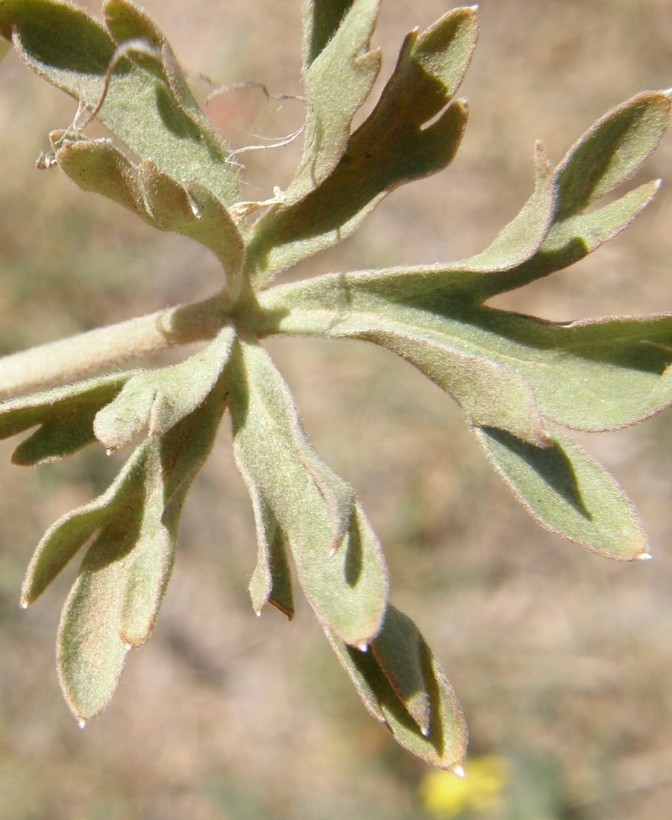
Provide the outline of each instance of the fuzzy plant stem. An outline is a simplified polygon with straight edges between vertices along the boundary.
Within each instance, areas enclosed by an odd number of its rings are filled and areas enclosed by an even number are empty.
[[[203,301],[169,308],[22,351],[0,358],[0,400],[84,378],[106,369],[115,368],[133,359],[160,352],[170,347],[208,340],[214,337],[227,321],[220,295]]]

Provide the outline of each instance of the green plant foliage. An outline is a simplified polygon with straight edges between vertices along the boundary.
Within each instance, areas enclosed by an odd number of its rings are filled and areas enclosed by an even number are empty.
[[[339,660],[351,678],[368,711],[379,721],[386,724],[400,745],[433,765],[450,769],[457,768],[456,761],[461,761],[466,751],[467,736],[460,706],[452,689],[422,636],[413,622],[393,606],[389,604],[381,631],[372,645],[371,651],[363,652],[342,642],[327,632],[329,640]]]
[[[380,546],[350,488],[322,463],[304,434],[288,388],[267,355],[259,346],[241,339],[240,353],[232,361],[230,405],[234,432],[234,449],[239,468],[249,487],[255,509],[265,513],[256,517],[261,542],[269,543],[268,551],[289,547],[303,588],[321,624],[350,644],[365,646],[378,634],[384,613],[387,593],[387,577]],[[262,555],[253,580],[253,589],[259,585],[259,576],[269,579],[265,597],[272,601],[275,584],[287,589],[289,582],[276,576],[287,562]],[[254,591],[255,608],[260,611],[264,596]],[[280,602],[280,609],[291,611],[289,604]]]
[[[259,286],[269,281],[275,273],[349,236],[390,191],[403,183],[435,173],[449,165],[457,150],[466,124],[467,112],[463,102],[453,99],[467,69],[477,37],[474,8],[453,10],[422,34],[411,32],[403,44],[396,67],[372,113],[345,141],[332,138],[328,131],[323,141],[320,119],[311,118],[304,158],[296,182],[289,185],[287,199],[273,208],[258,222],[248,246],[247,264],[254,283]],[[330,84],[340,93],[338,78],[325,71],[315,82],[309,102],[319,111],[329,97],[323,86]],[[328,45],[306,73],[311,74],[318,60],[327,55]],[[305,194],[306,165],[311,185]],[[353,5],[353,12],[361,6],[370,5],[361,0]],[[332,170],[324,180],[319,179],[327,167]],[[344,18],[343,26],[351,20],[349,15]],[[302,193],[297,201],[292,194]]]
[[[3,403],[0,418],[0,438],[7,438],[35,427],[38,428],[15,449],[12,458],[13,463],[25,466],[49,462],[71,454],[97,441],[93,430],[93,421],[98,411],[112,401],[132,374],[124,373],[87,380],[74,385],[33,394],[28,397]]]
[[[205,186],[192,179],[182,184],[161,170],[149,159],[135,165],[107,139],[90,140],[58,130],[50,135],[55,160],[62,171],[84,190],[100,193],[126,207],[158,229],[180,233],[204,244],[218,257],[229,276],[232,290],[240,289],[239,276],[244,260],[244,242],[232,219],[220,199]]]
[[[158,229],[187,235],[217,255],[225,275],[215,296],[134,325],[133,334],[151,333],[154,349],[209,338],[201,351],[174,366],[89,377],[103,362],[86,360],[91,335],[0,361],[0,383],[17,384],[16,370],[51,356],[55,362],[44,383],[70,383],[0,403],[0,438],[32,431],[14,452],[14,463],[28,465],[58,459],[98,442],[107,451],[135,446],[108,491],[59,519],[44,535],[30,563],[22,591],[23,606],[32,603],[82,547],[87,549],[61,618],[56,662],[68,705],[81,722],[98,715],[111,698],[130,648],[142,645],[150,635],[172,570],[181,508],[227,410],[232,420],[234,457],[249,490],[257,531],[257,562],[248,588],[257,614],[270,603],[290,617],[294,614],[294,575],[369,713],[388,727],[399,744],[433,765],[458,771],[466,751],[466,728],[458,701],[417,626],[389,602],[389,579],[380,544],[352,488],[323,463],[304,430],[289,388],[261,344],[272,333],[359,339],[385,347],[411,363],[456,400],[487,457],[521,503],[542,526],[607,557],[625,561],[648,557],[646,538],[632,503],[610,474],[567,437],[566,430],[613,430],[640,422],[672,404],[668,367],[672,342],[672,316],[607,317],[562,325],[490,307],[487,300],[569,266],[618,235],[657,193],[658,181],[621,191],[658,145],[670,118],[670,94],[642,92],[606,114],[582,136],[555,168],[536,146],[533,192],[519,213],[480,254],[455,263],[338,273],[269,288],[276,273],[348,237],[395,187],[445,169],[458,149],[467,120],[466,105],[456,97],[478,36],[475,7],[450,10],[426,31],[409,33],[379,99],[356,128],[353,119],[370,95],[381,68],[381,53],[370,47],[381,0],[303,0],[303,73],[307,105],[303,152],[293,181],[270,202],[239,203],[237,169],[223,141],[199,109],[167,41],[151,20],[127,0],[104,2],[104,26],[73,5],[55,0],[0,0],[0,31],[31,69],[78,100],[80,111],[70,128],[51,131],[52,163],[84,190],[103,194]],[[121,341],[127,327],[105,328],[110,370],[137,351]],[[113,138],[90,138],[84,133],[94,117],[108,128]]]
[[[0,34],[12,40],[18,53],[34,71],[78,100],[84,111],[93,111],[103,102],[97,116],[135,155],[152,162],[162,171],[180,183],[192,180],[204,185],[225,204],[233,204],[238,195],[236,167],[229,161],[226,147],[197,105],[166,40],[150,20],[134,5],[124,0],[109,0],[104,5],[105,27],[71,4],[46,0],[3,0],[0,10]]]

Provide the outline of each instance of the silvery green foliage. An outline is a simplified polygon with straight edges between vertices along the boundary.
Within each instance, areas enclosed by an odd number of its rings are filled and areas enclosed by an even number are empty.
[[[58,672],[69,707],[83,723],[98,714],[111,698],[129,650],[148,640],[173,567],[180,513],[190,485],[206,459],[223,416],[230,415],[236,463],[249,489],[257,530],[257,562],[249,587],[257,613],[270,603],[292,618],[294,573],[331,645],[370,713],[388,727],[401,745],[434,765],[458,770],[466,750],[466,729],[459,704],[436,659],[415,624],[389,602],[389,582],[381,545],[352,489],[326,465],[309,441],[288,387],[260,342],[271,333],[357,339],[382,345],[407,360],[457,400],[489,461],[540,525],[605,556],[624,561],[648,557],[646,539],[631,501],[607,471],[572,441],[566,430],[612,430],[639,422],[672,404],[672,384],[667,367],[672,336],[672,316],[612,317],[561,325],[488,307],[488,298],[566,268],[617,235],[651,202],[657,181],[615,194],[656,148],[670,117],[670,98],[666,93],[643,92],[608,113],[588,130],[555,168],[537,145],[533,192],[515,219],[480,254],[460,262],[326,275],[271,288],[275,274],[348,236],[395,187],[446,168],[457,151],[467,120],[466,106],[455,96],[470,61],[477,34],[476,8],[455,8],[422,33],[413,30],[402,44],[397,63],[372,111],[355,129],[352,120],[373,89],[382,61],[370,44],[381,0],[304,0],[303,74],[307,109],[303,153],[294,179],[274,203],[251,206],[239,202],[238,169],[226,144],[197,106],[168,42],[150,19],[127,0],[106,0],[102,25],[77,7],[54,0],[0,0],[0,31],[32,70],[80,101],[77,126],[51,132],[52,162],[82,188],[109,197],[158,229],[182,233],[209,248],[222,263],[222,280],[203,350],[176,366],[103,375],[1,403],[0,437],[32,431],[14,452],[15,464],[34,464],[57,459],[96,443],[111,451],[135,442],[135,449],[107,491],[50,526],[34,553],[23,587],[22,603],[31,604],[76,553],[89,544],[62,616],[58,637]],[[88,139],[85,126],[95,115],[116,139]]]

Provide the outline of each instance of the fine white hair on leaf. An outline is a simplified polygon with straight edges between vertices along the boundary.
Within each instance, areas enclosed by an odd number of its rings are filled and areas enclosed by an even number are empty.
[[[104,79],[103,89],[97,103],[92,109],[88,110],[83,122],[78,126],[81,131],[92,122],[101,110],[108,93],[113,73],[116,67],[120,61],[132,53],[140,53],[161,60],[162,56],[161,51],[142,38],[136,38],[128,41],[118,46],[107,68]]]

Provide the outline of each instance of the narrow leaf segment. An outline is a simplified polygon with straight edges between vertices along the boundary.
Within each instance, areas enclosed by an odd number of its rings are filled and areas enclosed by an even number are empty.
[[[129,209],[157,229],[179,233],[200,242],[217,256],[229,278],[229,288],[235,296],[242,286],[240,279],[244,255],[243,239],[228,212],[219,199],[204,185],[193,180],[182,183],[160,170],[152,160],[145,160],[135,165],[107,139],[85,139],[63,131],[54,131],[50,135],[55,158],[61,170],[83,190],[99,193]]]
[[[286,548],[290,549],[301,585],[320,622],[348,644],[366,645],[377,635],[383,618],[387,594],[387,575],[379,543],[350,488],[321,461],[306,436],[288,387],[265,352],[252,340],[243,340],[235,351],[230,368],[229,383],[236,461],[250,491],[257,522],[261,564],[254,573],[252,590],[255,607],[258,612],[267,600],[286,611],[291,609],[286,592],[279,598],[275,588],[288,589]]]
[[[250,274],[257,285],[262,285],[280,270],[350,235],[386,194],[403,183],[435,173],[448,165],[457,151],[466,122],[466,108],[458,101],[451,102],[467,69],[476,39],[475,9],[457,9],[450,12],[421,34],[416,31],[409,34],[402,48],[397,65],[373,112],[349,138],[346,149],[334,164],[341,150],[342,140],[332,140],[330,161],[320,154],[320,142],[308,144],[306,151],[309,162],[334,165],[326,179],[299,200],[279,204],[260,220],[248,245],[248,262]],[[296,190],[303,191],[305,170],[301,170]],[[357,57],[351,71],[361,71]],[[341,25],[346,26],[350,18],[345,16]]]
[[[35,599],[90,537],[94,536],[64,608],[57,642],[58,670],[65,697],[74,714],[84,722],[100,712],[112,696],[129,649],[143,644],[151,633],[172,571],[181,509],[189,486],[207,458],[225,407],[225,393],[221,384],[216,384],[203,403],[160,438],[147,438],[136,450],[105,494],[61,518],[44,536],[30,564],[23,588],[22,601],[25,606]]]
[[[647,551],[647,542],[634,506],[611,475],[574,443],[557,432],[551,445],[538,448],[497,429],[480,429],[475,432],[490,461],[531,515],[544,527],[591,550],[613,559],[628,561],[641,558]]]
[[[93,429],[93,420],[97,412],[114,398],[132,376],[132,371],[126,373],[100,377],[18,398],[0,404],[0,438],[4,439],[33,428],[38,428],[15,449],[12,458],[13,463],[25,466],[49,462],[74,453],[96,441]]]
[[[340,662],[352,680],[365,705],[374,718],[386,724],[399,744],[432,765],[451,770],[460,766],[466,752],[467,732],[461,708],[439,665],[415,624],[395,607],[390,604],[380,634],[373,643],[370,651],[364,652],[346,645],[333,635],[326,634]]]

